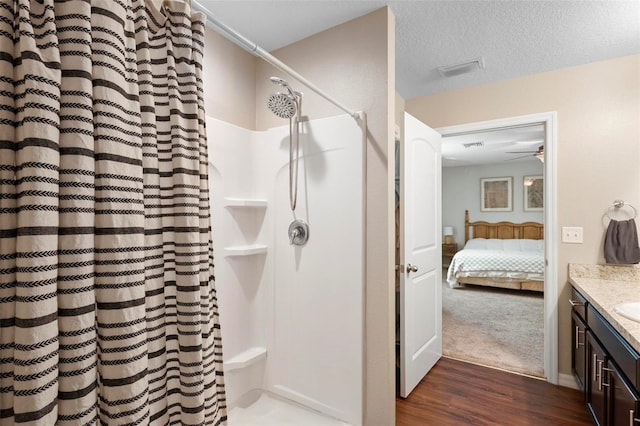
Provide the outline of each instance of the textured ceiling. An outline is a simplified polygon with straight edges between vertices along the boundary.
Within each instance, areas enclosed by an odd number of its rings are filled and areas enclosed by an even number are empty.
[[[396,16],[396,90],[405,99],[526,75],[618,57],[640,53],[640,1],[606,0],[589,1],[583,0],[473,0],[414,0],[392,1],[352,0],[295,1],[193,0],[209,10],[217,19],[266,50],[271,51],[388,5]],[[506,161],[538,161],[533,156],[514,159],[519,154],[507,154],[508,151],[535,151],[542,143],[542,129],[517,129],[443,138],[443,166],[448,167],[476,164],[502,163]],[[444,79],[436,68],[484,57],[485,69]],[[475,141],[484,141],[483,149],[466,149],[462,144]]]
[[[489,131],[443,137],[442,150],[442,167],[448,167],[465,166],[485,164],[502,164],[529,161],[539,161],[534,155],[538,148],[544,145],[544,125],[537,125],[500,129]]]
[[[536,0],[524,1],[459,1],[441,0],[385,1],[353,0],[295,1],[195,0],[209,10],[221,21],[263,48],[270,51],[294,42],[387,5],[391,7],[396,19],[396,89],[404,99],[450,90],[633,54],[640,54],[640,1],[605,0],[595,1]],[[447,78],[441,77],[436,68],[480,57],[484,57],[485,69],[468,74]]]

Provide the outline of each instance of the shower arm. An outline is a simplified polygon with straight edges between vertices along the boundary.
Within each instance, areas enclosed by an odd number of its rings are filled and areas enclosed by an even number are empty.
[[[359,121],[363,119],[363,114],[352,111],[322,91],[322,90],[281,61],[256,44],[213,17],[213,13],[203,6],[199,0],[192,0],[193,9],[197,10],[205,14],[207,18],[207,25],[221,34],[231,41],[240,46],[254,55],[263,59],[270,64],[280,70],[288,74],[320,96],[345,112],[355,119]]]

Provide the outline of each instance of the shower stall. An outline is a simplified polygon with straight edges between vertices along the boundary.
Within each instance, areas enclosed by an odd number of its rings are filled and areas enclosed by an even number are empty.
[[[212,224],[216,237],[214,242],[215,264],[223,342],[224,365],[230,425],[254,424],[357,425],[362,423],[363,399],[364,279],[364,146],[365,134],[363,124],[347,114],[335,117],[296,122],[299,129],[299,162],[290,147],[290,139],[297,137],[286,124],[266,131],[251,131],[208,117],[207,124],[210,166]],[[290,223],[300,220],[308,224],[308,241],[302,245],[291,244]],[[291,186],[296,178],[288,170],[297,161],[297,206],[293,208]]]
[[[207,15],[207,25],[259,58],[346,113],[338,116],[316,119],[302,108],[303,95],[279,77],[270,77],[279,91],[268,96],[267,103],[256,108],[269,108],[283,123],[263,131],[252,131],[208,116],[206,123],[209,148],[212,226],[214,230],[214,258],[223,346],[223,363],[230,425],[276,425],[280,426],[361,425],[364,417],[365,211],[365,149],[367,138],[366,114],[348,109],[281,61],[221,22],[197,0],[193,0],[193,6]]]

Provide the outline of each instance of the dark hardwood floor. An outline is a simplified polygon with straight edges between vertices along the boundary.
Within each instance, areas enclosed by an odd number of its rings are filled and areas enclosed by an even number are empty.
[[[442,358],[431,371],[418,385],[407,399],[396,398],[396,426],[499,425],[592,426],[592,421],[580,392],[572,389],[556,386],[541,380],[518,375],[447,358]]]

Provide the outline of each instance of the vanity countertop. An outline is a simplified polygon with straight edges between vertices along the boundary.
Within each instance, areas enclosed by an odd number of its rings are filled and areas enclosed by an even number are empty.
[[[640,354],[640,323],[626,318],[615,312],[613,307],[619,303],[628,302],[640,302],[640,266],[589,265],[569,264],[569,281],[624,338]]]

